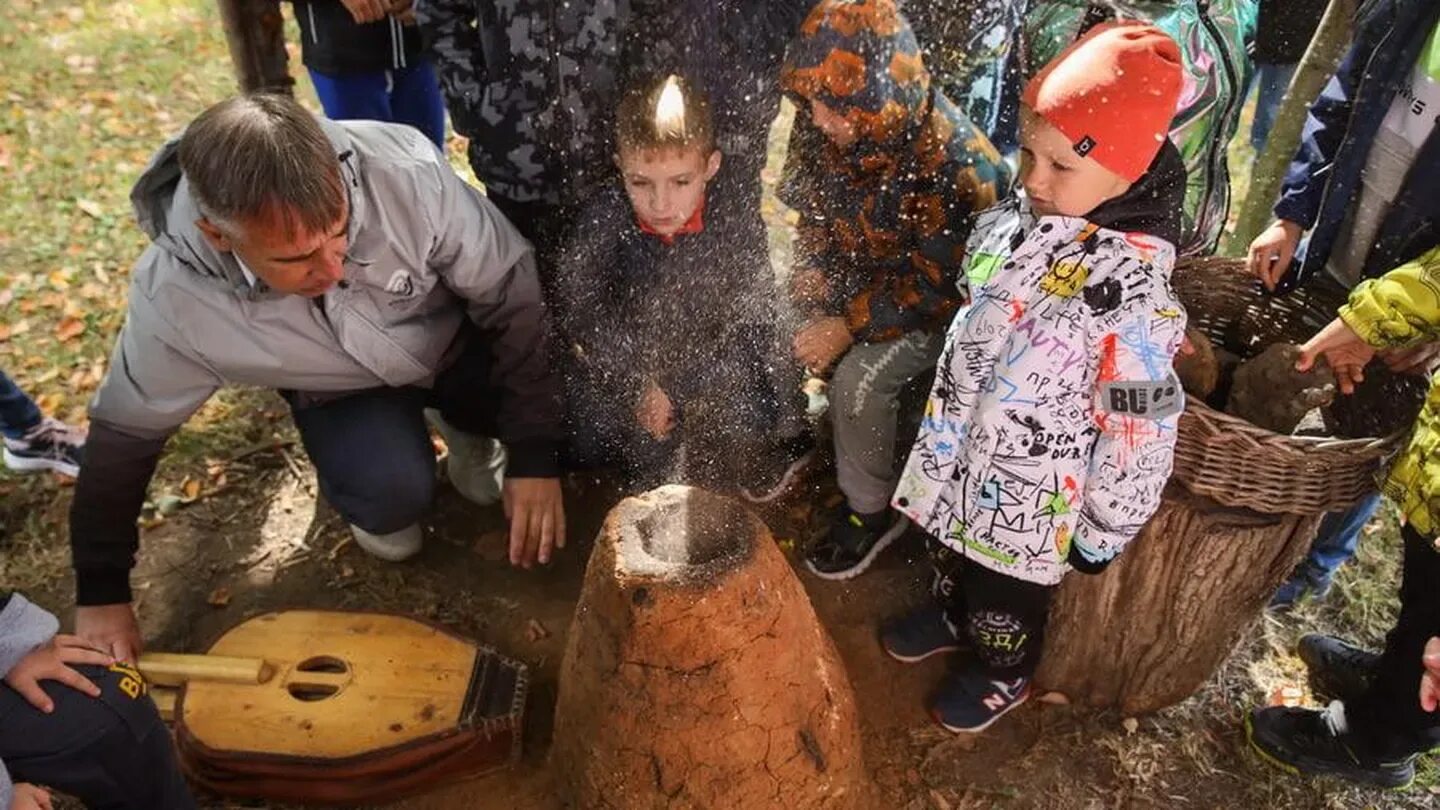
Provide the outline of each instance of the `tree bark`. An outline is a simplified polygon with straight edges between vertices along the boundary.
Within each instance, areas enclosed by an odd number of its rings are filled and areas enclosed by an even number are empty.
[[[279,0],[218,0],[236,78],[242,92],[271,92],[292,93],[294,81],[288,71],[288,57],[285,46],[283,18]]]
[[[1313,39],[1299,65],[1280,108],[1262,154],[1257,158],[1239,218],[1222,251],[1222,255],[1243,256],[1252,241],[1268,226],[1288,166],[1298,147],[1309,107],[1335,72],[1348,46],[1357,0],[1331,0]]]
[[[1036,681],[1043,690],[1058,691],[1074,702],[1096,707],[1117,707],[1128,716],[1157,710],[1184,700],[1209,678],[1230,653],[1241,632],[1252,622],[1309,547],[1322,516],[1268,515],[1245,509],[1226,507],[1171,484],[1157,513],[1120,558],[1098,577],[1072,573],[1061,586],[1051,610],[1045,653]]]

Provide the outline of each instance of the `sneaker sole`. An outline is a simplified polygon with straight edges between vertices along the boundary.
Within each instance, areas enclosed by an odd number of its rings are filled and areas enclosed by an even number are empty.
[[[3,459],[6,467],[16,472],[25,473],[45,471],[55,472],[73,478],[78,476],[79,469],[77,465],[55,460],[28,458],[14,454],[6,447],[3,452]]]
[[[1414,771],[1402,782],[1383,781],[1363,778],[1326,767],[1321,763],[1315,763],[1313,771],[1307,771],[1295,765],[1282,760],[1267,750],[1255,739],[1252,718],[1247,712],[1244,722],[1246,738],[1250,748],[1263,761],[1290,774],[1303,777],[1324,776],[1331,776],[1344,779],[1348,781],[1380,787],[1391,790],[1405,790],[1415,781]]]
[[[794,483],[795,479],[803,472],[810,467],[816,456],[816,452],[811,450],[792,463],[785,471],[777,485],[766,492],[757,494],[746,488],[741,488],[740,494],[747,502],[759,504],[771,502],[783,495]]]
[[[908,664],[920,662],[937,655],[961,651],[964,648],[960,645],[955,645],[939,647],[917,656],[907,656],[895,652],[887,645],[882,640],[881,645],[888,656],[897,661]]]
[[[865,572],[877,556],[905,531],[909,524],[909,520],[903,516],[897,516],[896,522],[880,537],[872,548],[856,565],[842,571],[832,572],[823,572],[816,569],[810,561],[806,559],[806,567],[814,575],[822,579],[833,581],[844,581],[855,577]]]
[[[974,727],[961,727],[953,726],[945,722],[934,709],[931,709],[931,716],[941,727],[953,733],[978,733],[984,731],[1012,710],[1028,701],[1032,687],[1027,686],[1025,692],[1016,700],[984,723]]]

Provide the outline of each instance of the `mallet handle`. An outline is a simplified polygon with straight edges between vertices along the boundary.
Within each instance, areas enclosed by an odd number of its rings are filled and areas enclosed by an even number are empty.
[[[194,680],[243,684],[259,684],[268,681],[273,675],[273,668],[264,659],[184,654],[146,653],[139,658],[139,670],[151,684],[162,686],[178,686],[187,681]]]

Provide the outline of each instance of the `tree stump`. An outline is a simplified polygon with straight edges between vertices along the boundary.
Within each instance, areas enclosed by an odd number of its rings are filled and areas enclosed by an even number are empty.
[[[568,805],[586,810],[662,808],[863,808],[872,806],[852,690],[832,640],[820,625],[807,596],[762,522],[733,500],[688,487],[666,486],[620,504],[608,515],[589,563],[561,669],[551,763]]]
[[[1074,702],[1096,707],[1117,707],[1127,715],[1154,711],[1184,700],[1203,684],[1228,656],[1239,637],[1308,550],[1321,516],[1263,514],[1247,509],[1226,507],[1171,484],[1157,513],[1122,555],[1099,577],[1073,573],[1063,581],[1051,610],[1045,652],[1036,680],[1042,690],[1058,691]]]

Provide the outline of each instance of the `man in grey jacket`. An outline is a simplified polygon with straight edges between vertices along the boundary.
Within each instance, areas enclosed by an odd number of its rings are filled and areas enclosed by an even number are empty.
[[[530,246],[484,197],[458,177],[435,146],[412,128],[384,123],[319,121],[287,96],[255,95],[229,99],[200,114],[180,139],[161,148],[131,193],[138,220],[153,242],[134,267],[128,314],[105,379],[92,404],[88,456],[80,472],[70,521],[77,584],[77,634],[122,660],[134,660],[141,646],[127,578],[139,543],[136,525],[146,488],[167,438],[223,384],[276,388],[286,399],[326,498],[352,526],[358,545],[378,557],[399,561],[420,551],[420,521],[433,498],[435,461],[423,414],[430,407],[451,449],[450,476],[462,493],[482,502],[500,499],[494,437],[510,452],[502,499],[511,522],[510,560],[527,568],[565,543],[557,458],[561,433],[560,385],[547,359],[547,325]]]

